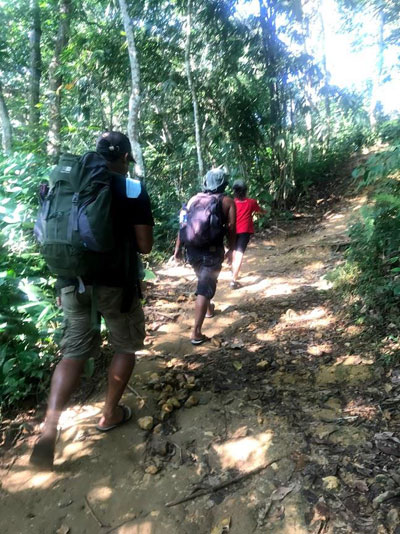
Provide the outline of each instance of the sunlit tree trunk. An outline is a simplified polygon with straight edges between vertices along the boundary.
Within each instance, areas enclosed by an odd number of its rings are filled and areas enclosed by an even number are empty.
[[[192,7],[192,0],[188,0],[187,11],[186,41],[185,54],[185,64],[188,83],[191,94],[194,117],[195,136],[197,155],[199,177],[201,178],[204,173],[204,167],[202,155],[199,111],[196,91],[194,85],[191,64],[191,29]]]
[[[287,138],[284,128],[284,107],[280,99],[285,98],[281,86],[279,67],[279,46],[276,28],[276,3],[272,0],[259,0],[260,20],[264,58],[266,70],[265,77],[268,90],[269,102],[270,109],[269,116],[269,140],[273,155],[271,174],[275,184],[276,198],[279,203],[285,203],[290,185],[291,180],[290,163],[290,156],[287,150]]]
[[[382,79],[384,63],[384,53],[385,49],[384,34],[384,26],[385,22],[384,18],[384,14],[382,10],[379,10],[378,44],[378,48],[377,67],[375,76],[372,82],[371,95],[369,113],[369,117],[371,128],[376,131],[377,121],[377,107],[379,100],[379,91],[382,83]]]
[[[70,25],[71,11],[71,0],[60,0],[59,7],[59,24],[54,53],[53,57],[49,66],[49,137],[47,149],[48,154],[55,160],[59,158],[61,147],[61,94],[62,84],[61,63],[61,55],[68,42]]]
[[[119,0],[119,3],[124,27],[127,39],[131,76],[131,92],[129,102],[128,133],[131,142],[133,155],[136,161],[135,172],[142,180],[145,176],[145,172],[142,151],[139,141],[139,114],[141,98],[140,93],[140,73],[132,25],[129,15],[126,0]]]
[[[31,139],[35,142],[38,142],[39,134],[40,110],[38,106],[40,97],[41,62],[41,54],[40,47],[41,31],[40,8],[37,0],[30,0],[30,6],[32,21],[29,37],[30,45],[30,91],[29,114],[29,123]]]
[[[304,8],[308,1],[303,0],[300,4],[301,13],[300,11],[302,32],[301,36],[303,41],[303,50],[307,63],[305,69],[305,73],[304,96],[307,108],[304,119],[307,133],[307,160],[309,164],[312,161],[314,136],[314,129],[313,112],[315,108],[313,104],[312,91],[312,78],[309,71],[308,58],[311,57],[308,47],[307,40],[310,33],[310,21],[309,16],[304,12]]]
[[[325,149],[328,150],[330,145],[331,131],[331,111],[329,90],[330,84],[330,73],[328,69],[327,63],[326,44],[326,37],[325,24],[323,16],[320,10],[319,14],[321,29],[322,60],[322,69],[324,77],[324,95],[326,127],[325,145]]]
[[[11,123],[8,111],[4,97],[1,82],[0,84],[0,117],[2,132],[2,148],[4,153],[8,155],[12,153],[12,130]]]

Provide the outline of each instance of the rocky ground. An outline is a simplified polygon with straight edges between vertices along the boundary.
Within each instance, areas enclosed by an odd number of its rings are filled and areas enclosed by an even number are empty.
[[[370,333],[344,319],[343,306],[333,298],[326,276],[342,259],[342,252],[347,242],[346,227],[366,199],[357,196],[337,203],[322,216],[303,216],[282,228],[273,228],[253,241],[246,254],[240,290],[230,291],[228,269],[222,271],[216,297],[216,316],[205,323],[204,332],[213,339],[200,347],[192,347],[189,340],[192,321],[194,277],[188,266],[164,265],[148,292],[146,306],[149,336],[123,401],[134,409],[135,420],[105,435],[95,430],[105,384],[97,384],[93,395],[73,404],[63,415],[54,472],[36,472],[28,466],[29,450],[36,437],[40,412],[25,414],[3,424],[1,453],[0,530],[2,534],[30,533],[209,534],[240,534],[261,533],[278,534],[378,533],[399,534],[400,476],[400,418],[397,407],[400,402],[400,370],[389,371],[377,364]]]

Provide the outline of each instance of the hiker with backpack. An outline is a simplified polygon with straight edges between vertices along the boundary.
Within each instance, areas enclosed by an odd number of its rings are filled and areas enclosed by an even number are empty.
[[[236,180],[233,185],[234,196],[234,200],[236,208],[236,240],[234,248],[232,264],[232,278],[230,284],[230,289],[238,289],[240,285],[237,280],[247,246],[254,232],[253,213],[267,213],[259,205],[255,199],[247,198],[247,186],[243,180]]]
[[[100,348],[100,317],[104,318],[114,353],[109,369],[107,391],[103,412],[96,427],[99,432],[107,432],[130,420],[132,414],[131,407],[119,403],[135,364],[135,352],[142,348],[145,335],[143,310],[141,304],[139,261],[138,253],[150,253],[153,243],[153,220],[149,197],[141,182],[127,177],[129,165],[134,160],[129,139],[121,132],[106,132],[97,139],[96,152],[90,152],[81,157],[64,154],[50,176],[50,187],[42,186],[41,191],[42,204],[35,227],[35,233],[50,271],[58,277],[57,286],[64,315],[65,327],[61,344],[62,357],[53,374],[45,421],[41,434],[34,446],[29,462],[41,468],[52,468],[59,418],[78,383],[88,358],[96,355]]]
[[[215,294],[217,281],[224,259],[231,263],[235,237],[235,231],[236,211],[233,199],[224,195],[227,184],[227,174],[223,169],[217,168],[207,172],[203,184],[203,192],[198,194],[191,198],[181,211],[180,218],[180,229],[177,240],[174,255],[175,260],[179,260],[182,250],[182,246],[185,246],[188,260],[195,272],[198,280],[196,294],[194,326],[191,336],[191,344],[200,345],[209,339],[202,332],[202,326],[205,318],[211,318],[214,314],[214,305],[211,301]],[[224,247],[224,239],[226,235],[228,248],[226,253]]]

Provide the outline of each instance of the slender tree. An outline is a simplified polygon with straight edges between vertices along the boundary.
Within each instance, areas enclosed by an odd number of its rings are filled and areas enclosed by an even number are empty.
[[[58,31],[56,39],[53,57],[49,66],[49,137],[47,149],[48,153],[54,160],[58,159],[61,148],[61,139],[60,135],[61,125],[61,91],[62,87],[61,58],[61,54],[67,45],[69,37],[70,24],[72,4],[72,0],[60,0],[59,5],[59,22]]]
[[[369,116],[371,128],[375,131],[377,124],[377,110],[379,99],[379,92],[381,88],[383,75],[384,63],[385,42],[384,38],[385,16],[383,9],[379,9],[378,12],[378,20],[377,43],[378,54],[377,55],[377,66],[375,71],[375,75],[372,81],[371,96],[370,101]]]
[[[193,79],[191,63],[191,43],[192,21],[192,0],[188,0],[187,9],[186,39],[185,52],[185,65],[188,84],[191,95],[193,108],[195,136],[197,155],[199,179],[204,175],[204,167],[202,155],[199,116],[199,109],[197,97]]]
[[[324,79],[324,91],[325,113],[325,117],[326,121],[325,126],[326,130],[325,143],[325,150],[329,150],[331,135],[331,105],[329,92],[330,80],[331,76],[328,67],[327,63],[326,42],[326,33],[324,16],[320,10],[319,14],[321,30],[322,59],[322,68]]]
[[[40,110],[38,106],[39,102],[40,94],[41,64],[41,52],[40,48],[41,32],[41,24],[40,9],[38,0],[30,0],[31,20],[31,27],[29,35],[30,47],[30,90],[29,113],[29,122],[31,138],[35,143],[38,140],[39,134]]]
[[[141,100],[140,89],[140,74],[139,65],[131,20],[129,16],[126,0],[119,0],[120,9],[127,40],[131,75],[131,92],[129,102],[128,133],[131,142],[133,154],[136,161],[135,172],[140,178],[144,179],[145,173],[142,151],[139,139],[139,113]]]
[[[285,203],[290,185],[293,179],[293,172],[291,156],[288,152],[288,141],[284,125],[287,105],[283,81],[286,76],[282,72],[282,46],[278,38],[276,22],[277,14],[277,3],[273,0],[259,0],[261,35],[262,33],[262,47],[265,65],[265,79],[268,91],[269,111],[269,140],[272,151],[272,164],[271,173],[277,194],[277,202]]]
[[[2,85],[0,81],[0,118],[2,130],[2,147],[5,154],[10,155],[12,151],[12,130],[11,123],[7,107],[3,93]]]

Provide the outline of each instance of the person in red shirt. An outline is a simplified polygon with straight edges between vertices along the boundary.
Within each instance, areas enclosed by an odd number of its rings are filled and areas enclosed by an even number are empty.
[[[229,286],[233,289],[238,289],[240,285],[237,280],[242,263],[244,254],[251,237],[254,233],[253,213],[266,213],[259,205],[255,199],[247,198],[247,186],[243,180],[236,180],[233,185],[234,195],[234,199],[236,207],[236,241],[233,254],[232,267],[232,279]]]

